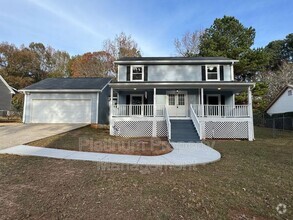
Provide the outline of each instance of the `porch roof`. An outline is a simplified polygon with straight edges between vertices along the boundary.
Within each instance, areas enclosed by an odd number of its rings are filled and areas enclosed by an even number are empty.
[[[196,82],[187,81],[173,82],[175,81],[169,82],[164,81],[166,82],[159,81],[161,82],[157,82],[151,81],[153,82],[115,82],[108,84],[114,89],[124,90],[135,89],[151,89],[155,88],[160,89],[198,89],[202,88],[207,89],[221,89],[225,90],[242,91],[248,88],[249,86],[254,87],[254,83],[234,82],[224,81],[218,82],[220,81],[214,82],[204,82],[200,81]]]

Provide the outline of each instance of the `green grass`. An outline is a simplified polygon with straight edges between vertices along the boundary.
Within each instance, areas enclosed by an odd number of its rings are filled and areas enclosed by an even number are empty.
[[[0,155],[0,214],[1,218],[16,219],[28,218],[39,219],[63,218],[72,219],[91,219],[95,218],[108,219],[262,219],[293,219],[293,132],[278,132],[276,137],[272,137],[272,129],[255,128],[256,140],[252,142],[244,141],[208,141],[207,144],[211,145],[222,154],[222,159],[215,163],[193,167],[178,168],[172,167],[149,168],[144,166],[132,167],[117,165],[108,166],[109,170],[99,170],[102,164],[90,162],[62,160],[33,157],[24,157],[5,155]],[[276,206],[280,203],[287,205],[287,212],[281,216],[276,210]]]

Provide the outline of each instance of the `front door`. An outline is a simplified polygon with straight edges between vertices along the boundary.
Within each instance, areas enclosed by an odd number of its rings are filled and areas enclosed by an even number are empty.
[[[167,93],[168,98],[167,102],[168,110],[169,115],[175,117],[185,117],[187,114],[187,93],[183,91],[173,91]]]
[[[131,115],[143,115],[143,103],[144,99],[143,95],[131,95],[130,102],[131,105],[130,110]]]

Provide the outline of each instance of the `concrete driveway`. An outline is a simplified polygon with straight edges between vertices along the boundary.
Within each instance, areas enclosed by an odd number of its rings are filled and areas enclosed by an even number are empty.
[[[37,140],[45,138],[51,136],[63,133],[72,130],[86,126],[88,124],[1,124],[0,122],[0,149],[2,149],[10,147],[28,143]]]

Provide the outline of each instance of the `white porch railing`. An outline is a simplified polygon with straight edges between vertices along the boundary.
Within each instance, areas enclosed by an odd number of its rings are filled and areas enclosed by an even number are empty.
[[[233,118],[233,117],[238,118],[245,117],[243,118],[249,117],[249,110],[248,112],[249,106],[247,105],[204,105],[202,109],[202,105],[198,104],[192,104],[192,108],[194,109],[195,113],[198,117],[226,117]]]
[[[164,114],[165,112],[164,117],[166,121],[167,127],[167,129],[168,139],[171,140],[171,125],[170,118],[168,112],[168,110],[165,106],[165,109]]]
[[[195,127],[200,139],[201,140],[202,140],[201,125],[197,116],[192,106],[192,103],[190,106],[190,116],[192,120],[194,127]]]
[[[119,116],[121,117],[134,116],[154,117],[155,116],[160,117],[164,117],[164,111],[165,105],[156,105],[156,109],[155,114],[154,116],[154,105],[152,104],[135,105],[129,104],[131,105],[121,104],[117,104],[119,105],[114,105],[112,109],[112,116]]]

